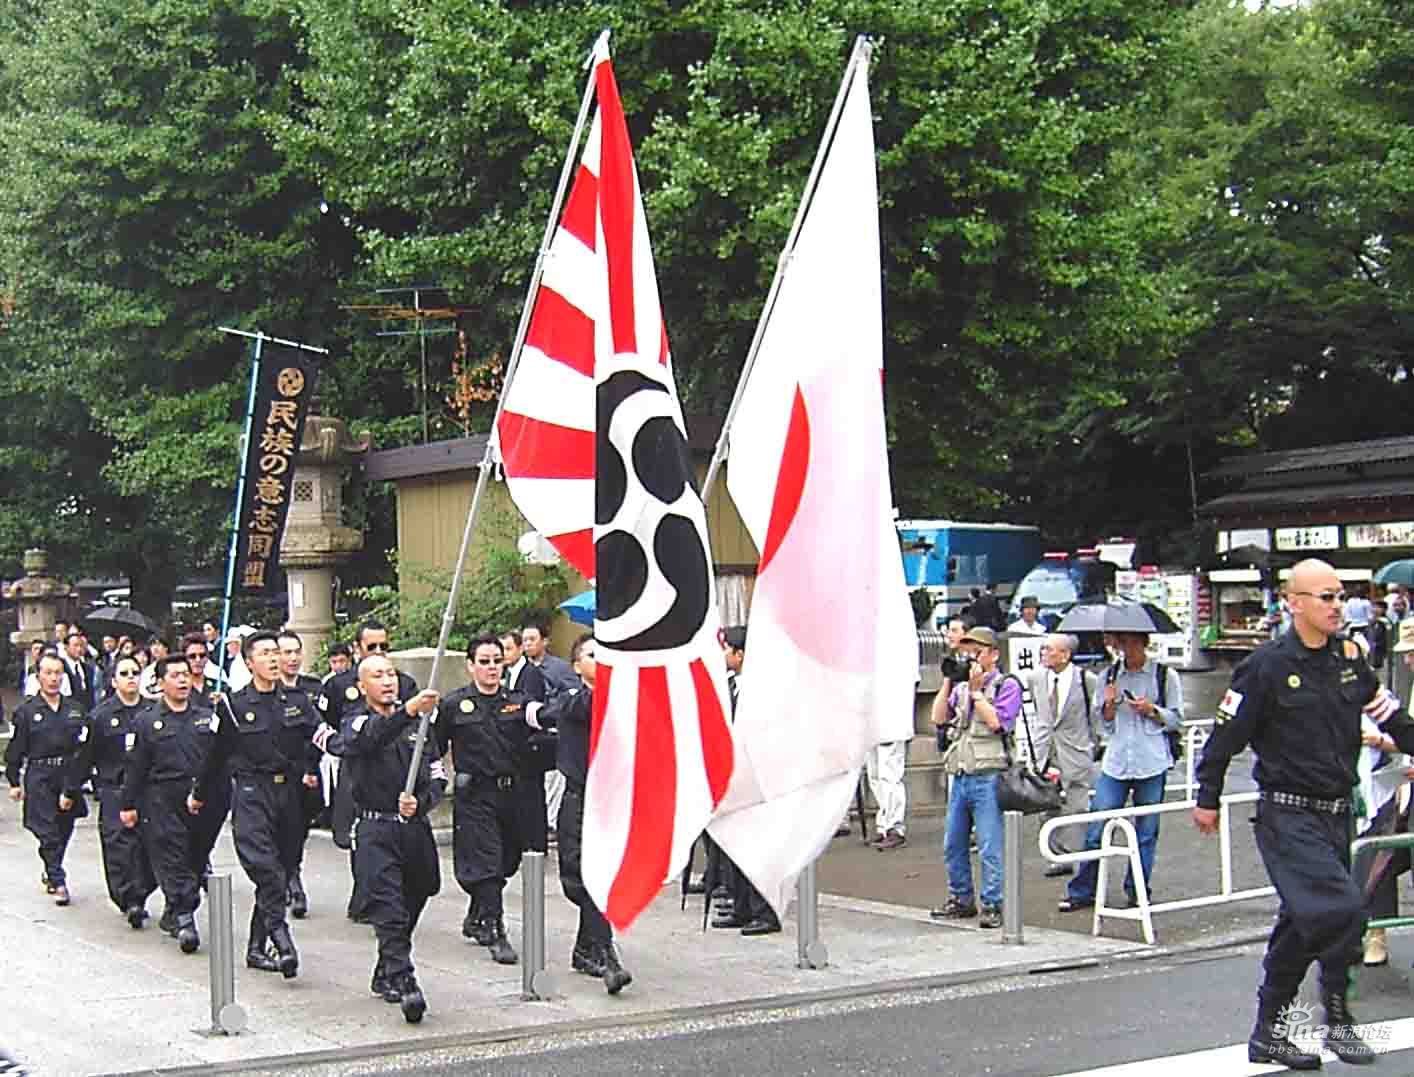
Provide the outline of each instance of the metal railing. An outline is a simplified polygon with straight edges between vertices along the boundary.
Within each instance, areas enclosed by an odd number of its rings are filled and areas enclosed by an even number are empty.
[[[1358,878],[1359,859],[1362,854],[1382,849],[1414,848],[1414,832],[1358,838],[1351,845],[1351,858],[1352,872]],[[1414,915],[1371,919],[1366,926],[1366,931],[1396,927],[1414,926]]]
[[[1181,791],[1183,798],[1188,799],[1194,796],[1198,787],[1196,772],[1199,755],[1210,736],[1215,723],[1213,718],[1185,720],[1182,731],[1184,746],[1184,782],[1167,787],[1166,792]]]
[[[1216,894],[1156,903],[1150,901],[1139,855],[1137,835],[1132,819],[1145,816],[1190,811],[1197,805],[1193,799],[1063,816],[1044,822],[1037,841],[1042,855],[1052,863],[1076,865],[1095,861],[1099,862],[1092,931],[1095,936],[1101,935],[1102,921],[1106,917],[1140,922],[1146,943],[1156,943],[1152,917],[1157,913],[1209,906],[1274,895],[1276,888],[1269,886],[1238,891],[1233,886],[1229,806],[1258,801],[1260,794],[1256,791],[1224,795],[1219,802],[1220,891]],[[1057,852],[1050,848],[1050,837],[1057,829],[1091,824],[1104,822],[1100,847],[1076,852]],[[1136,903],[1134,908],[1111,907],[1107,903],[1110,863],[1117,857],[1125,858],[1135,885]],[[1117,834],[1123,836],[1124,844],[1116,843]]]

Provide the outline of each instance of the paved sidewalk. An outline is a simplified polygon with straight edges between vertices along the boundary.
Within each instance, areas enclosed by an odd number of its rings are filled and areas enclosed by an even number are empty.
[[[826,894],[821,900],[821,934],[831,961],[825,970],[797,970],[794,912],[782,934],[748,940],[735,931],[701,930],[701,898],[681,912],[676,887],[668,887],[621,945],[635,982],[618,998],[607,997],[600,982],[572,974],[567,967],[576,911],[560,894],[552,852],[547,873],[547,945],[557,990],[552,1000],[528,1003],[520,999],[521,968],[494,965],[484,950],[459,936],[466,901],[452,879],[449,848],[443,848],[443,893],[430,903],[415,938],[415,961],[431,1008],[421,1026],[407,1026],[398,1009],[368,995],[368,982],[375,954],[372,931],[347,921],[348,859],[319,831],[311,838],[304,877],[312,902],[311,918],[293,924],[303,968],[295,981],[244,969],[243,954],[252,889],[235,861],[228,834],[217,848],[216,869],[234,874],[236,896],[237,998],[249,1013],[249,1032],[235,1037],[205,1035],[210,1023],[207,939],[199,955],[185,956],[154,925],[134,933],[105,897],[92,818],[80,825],[66,861],[76,904],[61,910],[41,891],[36,843],[19,825],[19,806],[0,803],[0,878],[7,880],[0,924],[6,986],[0,1038],[42,1073],[71,1075],[138,1071],[382,1045],[405,1047],[447,1038],[605,1019],[637,1019],[692,1007],[738,1004],[911,980],[985,974],[1110,955],[1134,948],[1132,942],[1093,939],[1084,934],[1027,927],[1025,946],[1001,945],[998,932],[931,922],[925,908]],[[519,879],[507,888],[508,927],[519,948]],[[148,905],[155,915],[162,904],[156,895]]]

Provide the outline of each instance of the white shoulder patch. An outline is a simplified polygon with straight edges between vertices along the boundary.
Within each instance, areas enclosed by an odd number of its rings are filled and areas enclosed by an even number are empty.
[[[89,734],[89,729],[86,724],[81,727],[78,738],[78,742],[82,744],[87,742]]]
[[[322,712],[327,712],[329,703],[326,695],[321,694],[318,701],[318,709]]]
[[[357,716],[352,720],[351,727],[354,733],[359,733],[368,720],[368,715],[362,714]]]
[[[1230,718],[1236,718],[1244,699],[1244,695],[1229,688],[1219,704],[1218,711],[1220,715]]]
[[[446,781],[446,776],[445,765],[441,759],[437,759],[430,762],[430,777],[434,780]]]

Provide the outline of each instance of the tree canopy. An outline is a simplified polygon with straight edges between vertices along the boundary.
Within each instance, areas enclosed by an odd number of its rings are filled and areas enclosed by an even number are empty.
[[[0,215],[0,390],[9,406],[0,431],[0,574],[16,571],[23,547],[49,545],[59,566],[131,576],[137,604],[159,608],[178,577],[219,564],[225,548],[247,358],[216,326],[254,328],[330,347],[321,393],[325,408],[391,446],[419,440],[424,403],[436,438],[484,428],[571,133],[590,43],[607,26],[637,156],[676,368],[688,411],[722,413],[730,397],[855,34],[870,33],[884,269],[886,392],[896,499],[902,513],[1037,522],[1057,543],[1139,532],[1163,555],[1192,556],[1198,536],[1192,510],[1196,477],[1220,454],[1401,432],[1410,403],[1411,272],[1414,268],[1414,13],[1408,0],[1340,0],[1257,10],[1223,0],[1151,5],[1105,0],[849,0],[545,2],[249,0],[12,3],[0,17],[6,214]],[[454,333],[432,338],[428,386],[412,339],[379,337],[360,308],[382,288],[427,283],[458,313]],[[370,549],[359,582],[374,583],[393,531],[390,505],[376,493],[351,499]]]

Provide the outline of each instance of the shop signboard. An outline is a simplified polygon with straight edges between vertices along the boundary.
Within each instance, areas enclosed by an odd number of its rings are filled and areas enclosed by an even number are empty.
[[[1275,530],[1276,549],[1280,551],[1299,551],[1333,549],[1339,547],[1339,525],[1323,525],[1302,527],[1280,528]]]
[[[1393,547],[1414,546],[1414,521],[1404,521],[1345,525],[1346,547],[1353,549],[1368,549]]]

